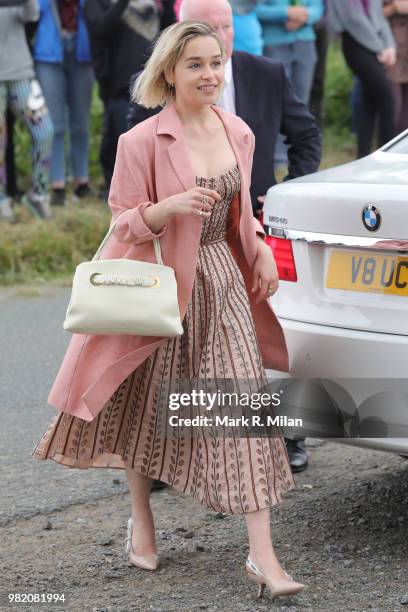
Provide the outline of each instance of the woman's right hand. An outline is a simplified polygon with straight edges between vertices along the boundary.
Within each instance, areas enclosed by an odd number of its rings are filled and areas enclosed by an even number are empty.
[[[307,8],[303,6],[290,6],[287,11],[287,16],[289,21],[296,21],[302,25],[306,24],[308,20],[309,13]]]
[[[143,213],[143,220],[152,232],[157,233],[163,228],[174,215],[178,214],[185,215],[192,214],[208,218],[211,214],[212,208],[215,202],[221,200],[220,196],[215,190],[199,187],[195,187],[185,192],[180,193],[160,201],[155,205],[147,207]]]
[[[381,53],[377,55],[378,60],[383,64],[388,67],[393,66],[396,62],[396,49],[392,47],[387,47],[389,48],[384,49]]]
[[[220,195],[214,190],[201,187],[194,187],[187,191],[170,197],[160,203],[161,204],[166,207],[168,216],[170,218],[177,214],[185,215],[192,214],[208,218],[211,214],[213,206],[216,202],[221,200]]]

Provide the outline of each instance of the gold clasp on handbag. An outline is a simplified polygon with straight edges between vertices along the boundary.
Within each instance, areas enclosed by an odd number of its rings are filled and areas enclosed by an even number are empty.
[[[90,277],[90,282],[93,286],[110,285],[114,285],[131,286],[147,288],[158,288],[160,285],[160,280],[158,276],[138,277],[133,277],[110,275],[105,275],[98,273],[93,273]]]

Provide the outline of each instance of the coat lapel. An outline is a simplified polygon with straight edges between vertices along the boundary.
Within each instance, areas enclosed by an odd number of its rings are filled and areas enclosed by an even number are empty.
[[[158,114],[157,136],[163,135],[163,138],[158,138],[158,144],[160,155],[158,155],[159,165],[156,169],[157,183],[160,187],[160,194],[168,193],[170,188],[173,193],[189,190],[196,186],[196,181],[186,149],[182,125],[175,108],[174,104],[169,104]],[[185,244],[189,244],[193,255],[197,255],[203,219],[197,215],[180,215],[178,222]],[[163,154],[168,156],[172,168],[182,188],[181,190],[166,172],[163,175],[163,170],[160,166]]]
[[[249,168],[249,162],[250,132],[248,127],[245,123],[237,122],[234,116],[217,107],[214,107],[224,125],[226,132],[228,138],[235,155],[240,174],[241,182],[241,186],[239,198],[239,232],[243,250],[248,263],[252,266],[255,255],[255,242],[251,240],[252,229],[250,229],[253,215],[249,189],[250,185]]]
[[[178,178],[186,191],[194,187],[195,185],[195,180],[191,166],[191,164],[186,151],[184,140],[181,138],[174,141],[168,148],[168,154],[173,168]]]
[[[216,111],[224,125],[225,130],[230,144],[235,156],[240,173],[241,180],[240,203],[240,214],[242,214],[243,208],[243,196],[248,188],[247,181],[248,168],[246,159],[244,153],[248,151],[248,143],[249,135],[248,131],[249,130],[235,124],[233,129],[232,127],[230,119],[230,114],[215,106],[214,109]]]
[[[168,138],[166,143],[167,149],[167,153],[174,171],[185,190],[189,190],[195,186],[195,179],[189,158],[185,147],[183,131],[181,123],[176,111],[174,104],[170,104],[161,111],[158,117],[157,135],[168,135],[173,138],[168,145]]]

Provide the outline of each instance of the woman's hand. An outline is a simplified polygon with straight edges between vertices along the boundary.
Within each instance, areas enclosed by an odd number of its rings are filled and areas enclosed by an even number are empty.
[[[396,13],[396,8],[395,3],[394,1],[389,3],[383,7],[383,12],[384,16],[388,18],[392,16]]]
[[[394,0],[395,13],[397,14],[406,15],[408,14],[408,0]]]
[[[288,8],[287,15],[289,21],[296,21],[302,25],[306,24],[308,20],[309,13],[307,8],[302,6],[292,6]]]
[[[382,52],[377,55],[378,60],[386,66],[388,67],[393,66],[396,62],[396,49],[393,47],[389,47],[385,49]]]
[[[279,278],[275,260],[269,247],[265,244],[263,240],[259,237],[257,258],[256,259],[253,270],[253,283],[252,292],[259,290],[256,300],[256,304],[258,304],[272,295],[277,291],[279,284]]]
[[[205,218],[210,216],[214,202],[221,200],[220,196],[216,191],[200,187],[195,187],[185,192],[177,194],[159,202],[153,206],[146,208],[143,213],[143,219],[152,232],[158,233],[168,222],[174,215],[179,214],[185,215],[190,214],[201,216]]]
[[[296,31],[300,29],[304,25],[299,21],[290,19],[286,21],[285,25],[285,29],[288,31]]]
[[[171,217],[177,214],[183,214],[181,215],[192,214],[202,216],[208,218],[211,214],[213,206],[216,202],[221,200],[221,196],[214,190],[201,187],[195,187],[187,191],[170,197],[163,201],[167,207],[168,213]]]

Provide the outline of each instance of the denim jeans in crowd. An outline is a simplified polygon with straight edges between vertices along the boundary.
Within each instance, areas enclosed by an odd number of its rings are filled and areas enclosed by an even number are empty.
[[[287,76],[292,86],[297,97],[307,105],[309,104],[309,100],[317,57],[316,49],[314,41],[298,41],[289,44],[265,46],[263,54],[267,57],[282,62]],[[283,142],[283,137],[279,136],[277,143],[275,154],[275,162],[277,166],[287,164],[287,159],[286,148]]]
[[[36,69],[37,73],[55,129],[52,151],[50,177],[52,182],[65,182],[65,134],[68,120],[71,170],[74,178],[85,181],[88,177],[89,121],[94,75],[91,63],[76,61],[76,35],[64,38],[64,57],[62,63],[36,62]]]
[[[115,163],[118,140],[120,135],[127,131],[128,127],[127,122],[127,115],[129,111],[129,97],[121,97],[106,99],[104,106],[104,121],[102,138],[100,152],[100,160],[103,173],[105,180],[105,187],[109,189],[113,173]]]

